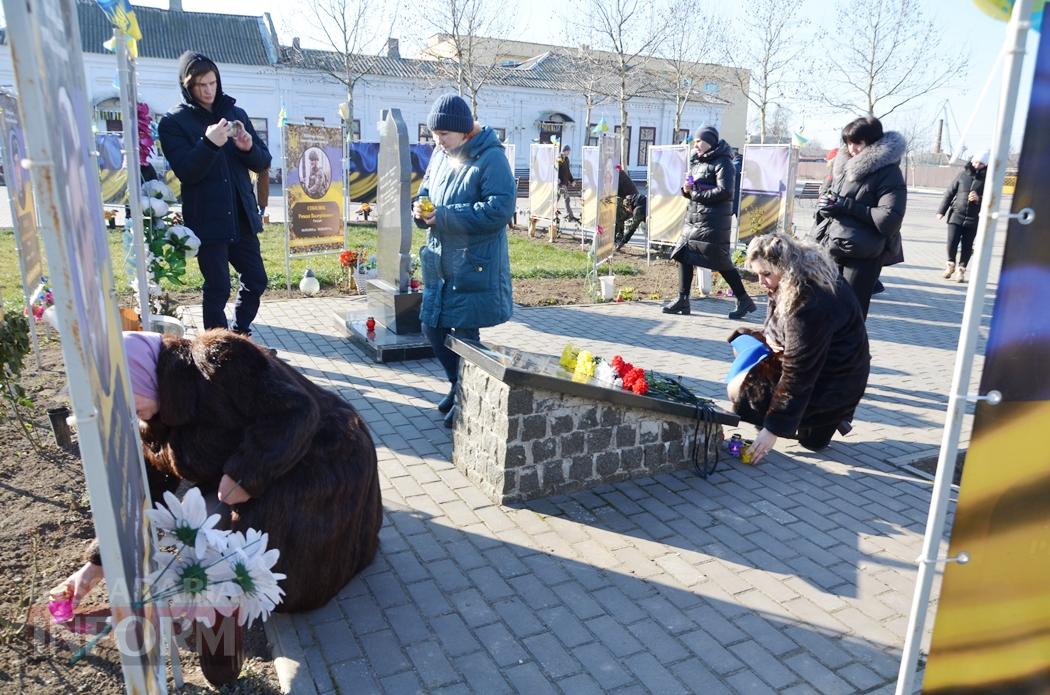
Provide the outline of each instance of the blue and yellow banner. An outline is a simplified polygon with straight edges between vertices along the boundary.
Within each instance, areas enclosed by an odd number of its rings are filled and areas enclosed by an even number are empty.
[[[1050,176],[1050,84],[1050,44],[1044,41],[1039,49],[1012,211],[1030,208],[1037,213],[1031,225],[1010,219],[1000,279],[986,350],[980,392],[999,391],[1003,397],[1000,405],[978,404],[963,475],[948,555],[969,554],[968,564],[949,564],[945,572],[924,682],[924,693],[1050,693],[1050,449],[1042,437],[1050,430],[1050,314],[1045,307],[1050,292],[1050,208],[1044,191]]]

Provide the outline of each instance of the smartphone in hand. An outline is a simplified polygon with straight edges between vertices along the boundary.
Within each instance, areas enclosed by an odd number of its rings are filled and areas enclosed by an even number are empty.
[[[231,130],[230,137],[234,139],[240,138],[246,131],[244,126],[242,122],[238,120],[230,121]]]

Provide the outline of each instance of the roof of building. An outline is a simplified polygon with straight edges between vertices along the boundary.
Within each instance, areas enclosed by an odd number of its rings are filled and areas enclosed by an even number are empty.
[[[185,50],[194,50],[206,55],[218,64],[273,65],[277,58],[268,17],[178,11],[138,6],[133,9],[143,36],[138,45],[139,55],[146,58],[177,59]],[[82,50],[86,53],[107,53],[102,43],[112,38],[113,28],[95,0],[77,0],[76,5]],[[0,43],[7,44],[6,29],[0,33]]]
[[[577,57],[556,51],[549,51],[514,66],[493,66],[487,69],[484,84],[577,92],[592,91],[599,94],[613,94],[618,88],[618,80],[612,72],[606,72],[593,80],[588,79],[588,66]],[[356,64],[355,69],[367,75],[413,79],[445,79],[452,81],[451,61],[409,59],[389,56],[355,55]],[[280,66],[341,74],[343,70],[343,55],[336,52],[313,49],[282,46]],[[643,94],[658,82],[655,75],[640,68],[630,81],[633,85],[631,89]],[[691,95],[692,102],[724,105],[730,102],[715,95],[700,93]]]

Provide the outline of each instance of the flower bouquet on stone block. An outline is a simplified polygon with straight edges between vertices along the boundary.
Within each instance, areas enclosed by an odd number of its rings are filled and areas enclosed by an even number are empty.
[[[569,343],[563,349],[559,363],[570,374],[572,380],[581,383],[593,380],[597,384],[610,388],[626,390],[633,393],[691,405],[696,405],[702,401],[681,384],[680,380],[639,367],[625,360],[618,354],[607,360]]]

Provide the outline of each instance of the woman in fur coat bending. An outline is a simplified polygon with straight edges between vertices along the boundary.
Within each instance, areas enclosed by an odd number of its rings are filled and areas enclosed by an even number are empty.
[[[883,266],[904,262],[900,230],[906,209],[907,191],[900,163],[906,149],[906,141],[898,132],[884,132],[880,121],[873,117],[862,117],[850,122],[842,131],[842,145],[833,161],[830,188],[819,200],[816,216],[815,239],[828,250],[848,284],[853,288],[866,318],[871,298]]]
[[[150,333],[125,333],[125,345],[153,497],[185,480],[216,493],[229,509],[226,521],[232,530],[252,528],[269,534],[269,546],[281,552],[274,570],[288,575],[281,583],[286,595],[278,610],[293,612],[321,607],[373,559],[378,548],[382,511],[375,446],[364,422],[351,406],[245,338],[218,328],[189,341]],[[89,563],[66,582],[74,602],[84,596],[102,572]]]
[[[745,421],[762,428],[751,447],[752,461],[761,460],[773,447],[779,437],[797,438],[804,447],[817,451],[827,446],[836,430],[844,434],[850,430],[855,409],[865,390],[870,368],[870,354],[864,319],[857,299],[826,252],[815,245],[779,233],[754,238],[748,246],[747,262],[768,292],[769,302],[764,330],[738,329],[730,338],[735,348],[746,342],[758,349],[749,369],[732,376],[727,390],[735,412]]]

